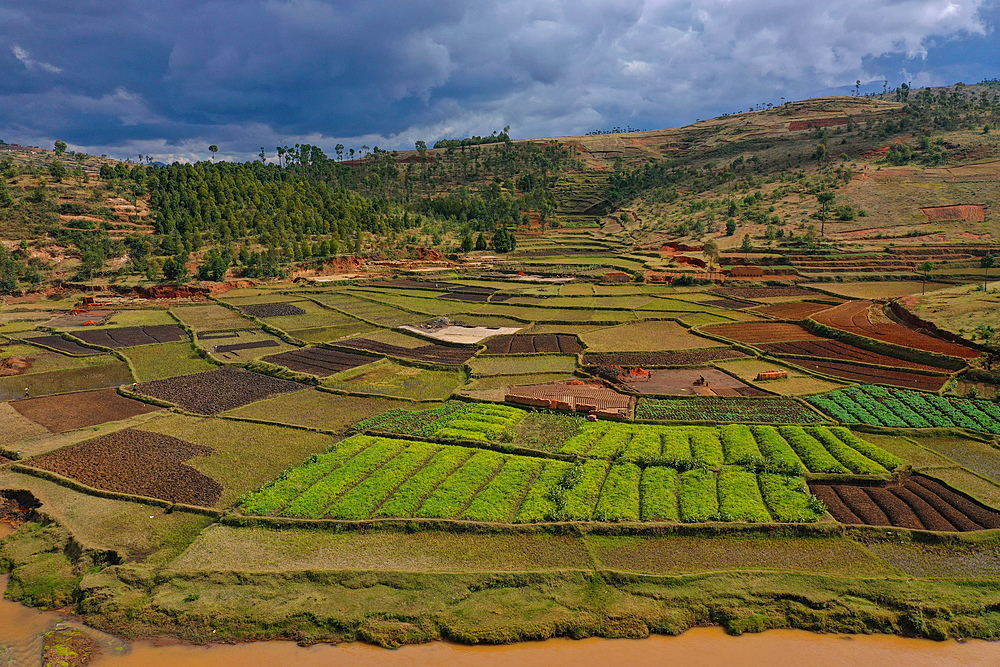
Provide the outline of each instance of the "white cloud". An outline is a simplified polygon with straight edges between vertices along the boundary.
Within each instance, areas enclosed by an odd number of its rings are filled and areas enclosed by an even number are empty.
[[[60,68],[48,63],[32,59],[27,51],[18,45],[13,45],[11,49],[15,57],[24,65],[27,70],[40,69],[48,73],[57,74],[63,72],[62,68]]]

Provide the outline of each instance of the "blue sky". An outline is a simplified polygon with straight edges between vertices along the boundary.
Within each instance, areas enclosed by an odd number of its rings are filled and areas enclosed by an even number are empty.
[[[411,149],[414,141],[486,134],[510,124],[513,138],[571,135],[618,125],[649,129],[678,126],[758,104],[847,91],[860,79],[868,90],[881,90],[883,84],[942,85],[1000,77],[1000,0],[830,0],[822,4],[793,0],[420,0],[30,0],[0,0],[0,140],[48,147],[58,138],[77,150],[122,157],[148,154],[162,161],[207,159],[207,145],[218,144],[220,158],[248,160],[263,146],[271,157],[277,144],[312,143],[332,154],[334,145]]]

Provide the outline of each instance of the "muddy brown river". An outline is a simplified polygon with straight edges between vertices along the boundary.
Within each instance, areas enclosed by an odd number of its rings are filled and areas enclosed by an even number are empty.
[[[0,598],[0,667],[37,667],[41,665],[41,635],[55,628],[68,625],[86,630],[101,647],[102,654],[90,664],[94,667],[266,667],[275,665],[359,667],[375,664],[390,666],[507,667],[544,664],[551,667],[606,667],[612,664],[680,664],[697,667],[730,664],[754,667],[772,667],[776,664],[799,664],[811,667],[868,667],[879,664],[905,664],[909,667],[983,667],[1000,665],[1000,644],[978,640],[938,642],[879,635],[869,636],[827,635],[795,630],[772,630],[765,633],[731,637],[718,627],[695,628],[677,637],[656,636],[637,640],[612,640],[595,638],[580,640],[559,639],[500,646],[469,646],[440,642],[388,650],[359,643],[302,647],[290,642],[262,642],[245,644],[196,646],[177,643],[141,641],[128,644],[116,638],[88,629],[69,617],[53,612],[43,612]],[[0,523],[0,538],[10,533],[10,525]],[[6,592],[7,576],[0,578],[0,593]]]

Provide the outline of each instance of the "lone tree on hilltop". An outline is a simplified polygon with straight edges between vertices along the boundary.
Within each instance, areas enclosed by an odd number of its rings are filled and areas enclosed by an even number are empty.
[[[67,143],[58,139],[54,144],[54,150],[57,155],[62,155],[67,149]]]
[[[217,145],[213,144],[208,147],[208,149],[212,154],[212,160],[214,163],[214,158],[219,149]]]

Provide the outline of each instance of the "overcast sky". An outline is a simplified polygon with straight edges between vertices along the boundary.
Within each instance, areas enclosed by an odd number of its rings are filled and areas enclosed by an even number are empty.
[[[510,124],[513,138],[571,135],[616,126],[652,129],[677,126],[760,104],[846,91],[859,79],[868,91],[909,81],[915,86],[973,83],[1000,76],[999,0],[628,0],[0,0],[0,140],[49,147],[59,138],[77,150],[120,157],[150,155],[161,161],[208,159],[207,145],[218,144],[220,158],[248,160],[263,146],[271,158],[277,145],[311,143],[334,155],[334,145],[411,149],[415,141],[488,134]]]

